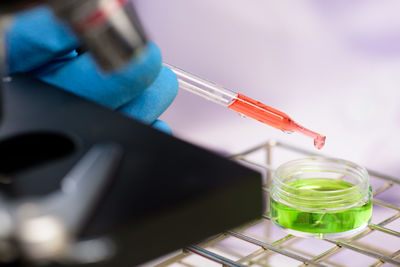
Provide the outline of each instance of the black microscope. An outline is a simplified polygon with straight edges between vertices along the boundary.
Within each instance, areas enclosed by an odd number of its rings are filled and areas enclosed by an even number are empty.
[[[17,74],[9,77],[4,77],[1,83],[2,107],[2,118],[0,128],[0,264],[12,266],[134,266],[260,217],[263,210],[261,186],[261,174],[217,154],[195,146],[159,131],[107,108],[40,81],[26,74]],[[39,5],[48,5],[59,18],[67,22],[81,40],[85,50],[90,52],[104,71],[115,70],[124,65],[146,44],[147,38],[130,0],[56,0],[41,1],[15,0],[1,0],[0,9],[5,21],[12,13]],[[88,18],[96,12],[104,15],[101,23],[91,24]],[[117,15],[106,11],[109,4],[120,9]]]

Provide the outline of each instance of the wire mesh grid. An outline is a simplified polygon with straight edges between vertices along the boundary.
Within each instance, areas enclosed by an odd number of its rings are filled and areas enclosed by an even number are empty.
[[[400,179],[368,170],[371,178],[370,182],[373,189],[373,214],[370,225],[361,233],[342,239],[335,240],[331,239],[310,239],[293,236],[282,231],[271,222],[268,211],[268,203],[263,218],[236,229],[224,232],[201,243],[187,247],[154,265],[175,267],[184,266],[284,266],[386,266],[400,266]],[[286,144],[274,141],[270,141],[231,157],[261,170],[265,174],[263,187],[267,203],[269,186],[274,168],[288,160],[309,155],[321,155]]]

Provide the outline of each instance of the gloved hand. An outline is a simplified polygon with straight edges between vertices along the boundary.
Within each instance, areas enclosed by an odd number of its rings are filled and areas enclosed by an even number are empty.
[[[171,103],[177,94],[178,83],[175,75],[168,69],[161,66],[161,53],[154,43],[148,44],[144,51],[130,63],[122,69],[111,73],[104,73],[97,66],[89,53],[78,55],[76,50],[81,45],[66,25],[56,19],[49,9],[41,7],[34,10],[19,14],[6,34],[7,62],[8,74],[19,73],[29,73],[46,82],[64,89],[83,97],[97,102],[118,110],[145,123],[151,124],[158,129],[170,132],[169,126],[157,119]]]

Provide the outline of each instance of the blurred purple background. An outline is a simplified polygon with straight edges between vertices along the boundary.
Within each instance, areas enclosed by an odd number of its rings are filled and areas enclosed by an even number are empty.
[[[400,1],[343,0],[337,1],[311,0],[307,1],[233,0],[134,0],[147,31],[163,52],[164,61],[242,93],[283,111],[304,126],[328,136],[326,145],[322,153],[354,161],[365,166],[393,175],[400,176],[400,110]],[[244,119],[232,112],[189,93],[181,91],[173,104],[162,117],[173,129],[176,136],[210,149],[235,153],[272,138],[313,150],[312,140],[297,134],[288,135],[250,119]]]

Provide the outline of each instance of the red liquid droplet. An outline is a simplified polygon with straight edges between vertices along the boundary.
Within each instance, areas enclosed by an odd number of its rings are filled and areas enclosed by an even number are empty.
[[[280,130],[287,132],[291,132],[295,131],[301,133],[314,139],[314,145],[317,149],[321,149],[325,143],[326,137],[322,135],[307,129],[293,121],[288,115],[280,111],[275,109],[255,100],[241,94],[238,94],[237,99],[230,105],[227,107],[230,109],[247,116],[269,125]]]
[[[318,149],[320,150],[325,144],[326,136],[323,136],[321,135],[317,137],[314,140],[314,146]]]

